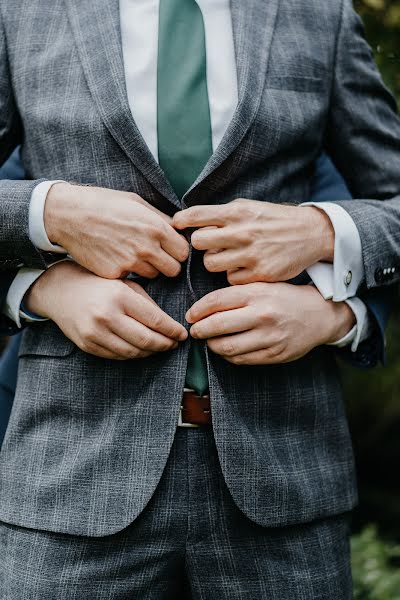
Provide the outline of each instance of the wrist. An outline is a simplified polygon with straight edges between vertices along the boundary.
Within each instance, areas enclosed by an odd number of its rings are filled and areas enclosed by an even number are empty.
[[[73,186],[66,182],[58,182],[51,186],[46,198],[43,217],[44,221],[45,230],[51,243],[63,246],[63,234],[67,229],[67,224],[74,213],[73,208],[70,204],[69,200],[73,191]]]
[[[333,263],[334,259],[335,239],[335,232],[331,221],[328,215],[322,210],[313,206],[301,206],[302,210],[307,212],[305,227],[305,231],[307,231],[307,238],[313,246],[314,252],[314,261],[312,264],[319,262],[324,262]]]
[[[52,319],[52,314],[51,308],[58,304],[57,294],[62,288],[62,282],[73,273],[81,267],[71,261],[62,261],[49,267],[32,285],[27,291],[23,299],[23,304],[29,312],[44,318]]]
[[[341,302],[325,301],[329,306],[330,319],[328,320],[327,336],[323,344],[333,344],[345,337],[353,328],[357,323],[355,315],[353,311],[346,302]]]

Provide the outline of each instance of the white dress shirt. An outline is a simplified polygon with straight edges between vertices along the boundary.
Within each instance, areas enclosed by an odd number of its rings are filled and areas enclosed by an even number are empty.
[[[154,157],[158,161],[157,116],[157,68],[159,0],[120,0],[120,22],[127,95],[130,107],[137,126]],[[335,230],[335,256],[333,265],[317,264],[308,269],[309,275],[325,299],[346,300],[356,315],[357,325],[342,339],[334,344],[340,346],[351,345],[354,352],[360,342],[369,335],[369,319],[366,307],[362,301],[354,297],[364,274],[361,252],[361,243],[357,228],[348,213],[339,206],[331,203],[315,204],[327,213]],[[219,145],[236,108],[238,100],[238,89],[230,0],[197,0],[204,19],[207,57],[207,82],[209,97],[212,132],[213,151]],[[46,251],[66,253],[64,249],[51,243],[48,238],[44,224],[44,210],[47,193],[55,181],[40,183],[33,191],[29,211],[29,235],[35,246]],[[21,268],[10,288],[5,303],[4,312],[21,327],[20,319],[37,320],[21,311],[21,303],[27,290],[44,271],[36,269]]]

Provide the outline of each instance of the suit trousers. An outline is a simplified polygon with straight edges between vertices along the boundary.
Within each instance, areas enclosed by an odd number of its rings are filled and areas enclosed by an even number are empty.
[[[195,429],[178,428],[170,457],[156,491],[145,509],[131,525],[118,533],[105,537],[79,537],[24,528],[4,523],[0,523],[0,599],[5,600],[93,600],[175,599],[180,598],[210,600],[261,599],[282,600],[351,599],[352,591],[349,551],[349,515],[345,514],[305,524],[276,528],[264,528],[250,521],[235,505],[223,479],[211,427]]]

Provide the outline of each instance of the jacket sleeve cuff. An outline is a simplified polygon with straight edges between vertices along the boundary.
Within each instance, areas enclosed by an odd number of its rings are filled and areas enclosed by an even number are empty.
[[[1,204],[0,209],[0,271],[12,271],[22,265],[34,268],[45,268],[46,262],[42,253],[32,242],[29,236],[29,205],[33,189],[44,180],[1,180],[0,185]]]

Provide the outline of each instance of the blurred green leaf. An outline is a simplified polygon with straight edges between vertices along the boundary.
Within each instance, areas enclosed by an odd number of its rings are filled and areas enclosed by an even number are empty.
[[[376,526],[369,525],[358,535],[352,537],[352,562],[354,593],[354,600],[400,600],[400,546],[384,540],[378,537]]]

